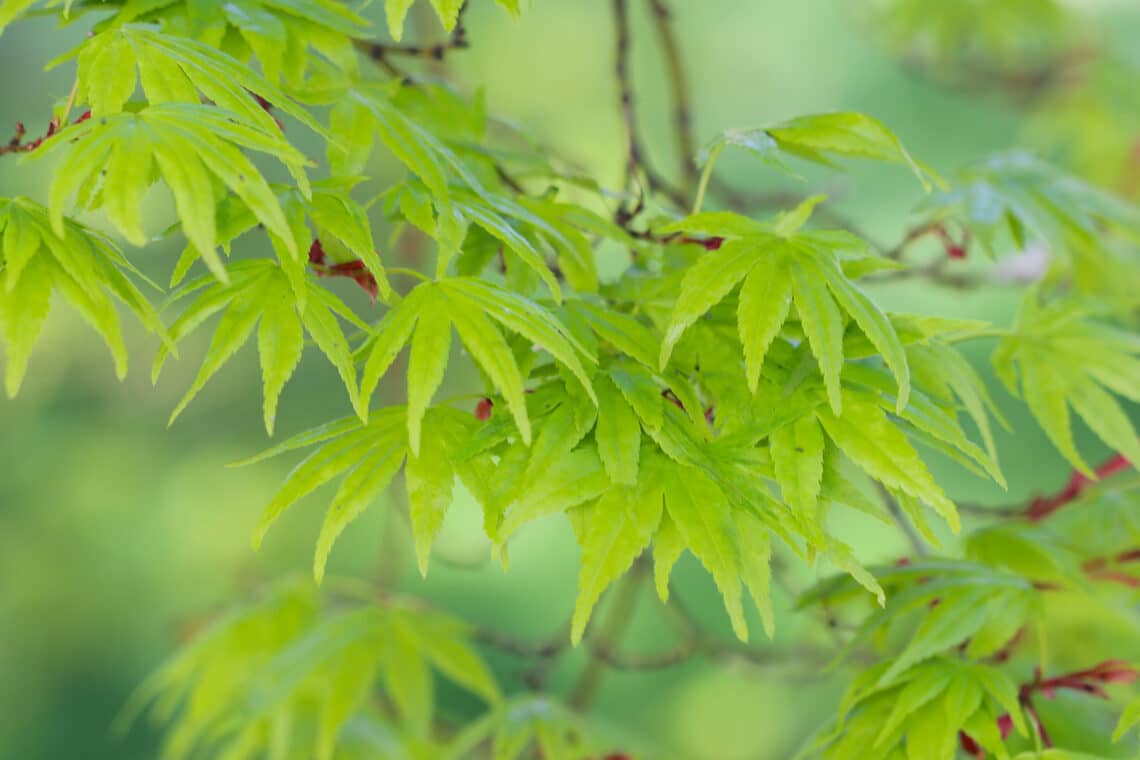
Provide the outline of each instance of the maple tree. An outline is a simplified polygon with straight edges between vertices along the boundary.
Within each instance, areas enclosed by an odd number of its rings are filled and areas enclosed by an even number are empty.
[[[417,73],[420,63],[445,61],[471,44],[462,0],[431,0],[447,41],[404,44],[404,22],[414,0],[386,0],[379,30],[362,10],[331,0],[73,3],[3,0],[0,31],[31,11],[91,18],[91,35],[54,63],[75,68],[74,85],[37,139],[22,124],[0,154],[52,165],[46,205],[26,197],[0,198],[0,314],[9,396],[19,392],[53,300],[65,301],[104,338],[121,378],[129,362],[119,318],[126,312],[157,340],[153,379],[193,333],[213,330],[197,375],[171,415],[172,423],[243,345],[257,343],[266,433],[273,436],[279,397],[311,346],[337,371],[352,415],[288,437],[242,464],[305,453],[267,504],[253,541],[260,545],[284,512],[324,485],[336,484],[315,544],[314,580],[287,579],[202,632],[143,684],[125,719],[145,710],[166,726],[165,758],[620,758],[642,755],[596,726],[589,709],[605,669],[660,670],[697,657],[763,660],[766,649],[748,644],[754,619],[770,637],[781,622],[771,602],[776,563],[818,563],[838,573],[798,593],[799,611],[837,633],[833,655],[851,667],[850,688],[831,721],[803,746],[803,758],[1089,758],[1083,746],[1060,746],[1040,705],[1062,692],[1123,701],[1140,673],[1126,652],[1087,650],[1088,664],[1067,673],[1049,668],[1050,596],[1108,599],[1140,587],[1140,506],[1136,501],[1140,447],[1128,406],[1140,401],[1140,212],[1132,142],[1100,135],[1104,153],[1066,142],[1060,165],[1019,150],[986,157],[946,179],[910,153],[888,127],[865,113],[823,113],[721,134],[698,153],[673,11],[664,0],[646,0],[671,85],[679,168],[675,177],[654,167],[640,139],[629,66],[630,0],[614,0],[614,65],[625,132],[625,186],[607,189],[539,149],[507,149],[479,100]],[[469,624],[426,602],[325,572],[336,539],[401,476],[418,570],[430,572],[432,547],[460,486],[482,506],[484,532],[505,564],[512,537],[540,517],[564,515],[582,548],[577,600],[556,639],[531,642]],[[1031,107],[1049,142],[1091,111],[1096,88],[1059,86],[1081,63],[1102,73],[1117,64],[1087,51],[1065,8],[1048,0],[895,0],[871,5],[881,42],[921,68],[955,73],[951,86],[982,83]],[[743,151],[773,174],[858,160],[894,165],[927,193],[891,248],[870,239],[821,195],[755,196],[730,186],[715,170],[726,151]],[[1004,487],[993,426],[1009,426],[963,346],[991,344],[994,371],[1074,470],[1064,489],[1006,509],[954,503],[921,455],[933,451]],[[1021,308],[1010,326],[889,311],[876,298],[875,284],[901,279],[958,288],[1022,286]],[[712,575],[736,641],[719,638],[676,597],[670,573],[687,551]],[[847,509],[901,529],[913,553],[895,563],[865,567],[831,518]],[[621,648],[631,604],[651,582],[677,633],[673,650],[636,655]],[[185,239],[166,288],[146,280],[130,258],[159,235]],[[377,229],[430,242],[436,255],[422,270],[394,266],[375,236]],[[463,725],[438,715],[433,694],[439,677],[475,697],[483,712]],[[485,652],[498,649],[531,663],[531,691],[505,694]],[[568,694],[546,689],[545,671],[580,644],[589,661]],[[160,231],[141,207],[155,187],[169,193],[177,222]],[[374,404],[378,388],[406,352],[404,404]],[[1077,443],[1073,414],[1115,455],[1097,464]],[[328,283],[346,277],[367,293],[376,310],[353,310]],[[1036,272],[999,276],[1002,265],[1036,247],[1049,253]],[[369,157],[382,150],[404,168],[392,183],[369,177]],[[1114,711],[1122,743],[1140,721],[1140,698]],[[480,377],[468,396],[439,398],[446,375]],[[596,254],[601,248],[626,252],[620,275],[600,276]],[[518,0],[496,0],[506,13],[523,13]],[[320,162],[297,144],[325,146]],[[104,227],[77,219],[99,211]]]

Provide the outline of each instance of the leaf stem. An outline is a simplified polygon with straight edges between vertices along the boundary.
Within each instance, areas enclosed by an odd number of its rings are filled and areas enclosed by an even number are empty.
[[[723,149],[723,144],[718,144],[713,147],[708,156],[703,170],[700,176],[696,197],[693,205],[692,214],[696,214],[700,212],[706,195],[713,168],[716,161]]]

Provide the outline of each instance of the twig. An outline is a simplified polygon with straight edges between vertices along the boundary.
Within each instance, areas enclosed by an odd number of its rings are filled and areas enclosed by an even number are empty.
[[[591,636],[589,640],[592,656],[570,691],[567,701],[568,706],[579,709],[583,708],[593,701],[599,689],[606,670],[606,657],[615,650],[633,618],[637,600],[646,577],[646,554],[635,561],[630,571],[615,590],[608,613],[598,637]]]
[[[1092,487],[1099,483],[1103,479],[1132,469],[1133,465],[1122,454],[1115,454],[1095,469],[1095,477],[1091,478],[1079,471],[1073,471],[1065,485],[1053,494],[1033,497],[1028,503],[990,507],[973,504],[958,504],[959,510],[973,514],[1005,518],[1023,518],[1031,522],[1041,522],[1064,507],[1077,501]]]
[[[466,49],[470,46],[463,17],[469,5],[465,2],[458,12],[456,23],[448,39],[444,42],[431,45],[405,45],[361,39],[354,40],[354,47],[381,65],[391,57],[415,58],[433,61],[442,61],[452,51]]]
[[[1002,93],[1015,104],[1023,106],[1030,105],[1049,92],[1064,86],[1079,86],[1085,78],[1084,68],[1102,53],[1092,46],[1080,46],[1063,51],[1051,59],[1036,66],[1026,66],[1019,69],[1011,69],[1007,66],[994,66],[977,58],[960,60],[950,67],[942,65],[932,66],[930,61],[911,57],[900,62],[904,72],[936,82],[950,89],[975,91],[982,89]],[[949,72],[959,76],[944,76]]]
[[[606,665],[617,670],[628,671],[650,671],[666,669],[682,664],[698,653],[697,641],[684,640],[675,645],[672,649],[658,653],[637,655],[623,654],[601,647],[592,650],[592,654]]]
[[[633,102],[633,93],[629,70],[630,32],[628,0],[613,0],[612,7],[614,18],[615,42],[615,71],[619,95],[619,106],[626,139],[625,177],[622,189],[627,190],[636,183],[638,195],[636,205],[631,207],[625,201],[620,205],[615,215],[616,221],[624,226],[643,209],[645,200],[645,189],[639,176],[642,162],[642,149],[636,135],[636,120]]]
[[[1054,495],[1033,499],[1025,510],[1024,515],[1030,522],[1040,522],[1065,506],[1077,500],[1085,491],[1099,480],[1132,468],[1132,464],[1121,454],[1117,454],[1096,469],[1095,478],[1091,478],[1078,471],[1074,471],[1065,486]]]
[[[921,266],[898,270],[880,272],[868,277],[868,281],[880,282],[887,282],[910,279],[924,279],[936,284],[946,287],[959,290],[971,290],[990,283],[990,279],[982,275],[971,272],[959,272],[947,271],[950,265],[948,259],[940,258]]]
[[[927,552],[926,546],[916,530],[904,514],[897,500],[886,487],[876,481],[875,484],[888,511],[901,532],[912,546],[913,551],[916,556],[925,556]]]
[[[1049,747],[1053,745],[1033,703],[1033,695],[1038,692],[1048,699],[1052,699],[1058,690],[1071,690],[1108,700],[1110,696],[1103,686],[1114,683],[1127,684],[1135,683],[1140,675],[1135,667],[1123,660],[1108,660],[1084,670],[1044,679],[1040,669],[1035,669],[1033,681],[1021,685],[1019,689],[1019,701],[1031,718],[1044,746]]]
[[[33,151],[40,147],[45,141],[56,134],[60,129],[61,122],[57,117],[53,117],[49,123],[45,134],[25,144],[23,140],[27,133],[26,128],[22,122],[17,122],[14,135],[6,144],[0,145],[0,156],[15,153],[24,153]],[[90,118],[90,111],[86,111],[77,118],[74,124],[78,124]]]
[[[629,222],[644,210],[647,193],[651,190],[658,191],[679,208],[686,208],[688,200],[687,193],[675,186],[651,166],[644,148],[637,135],[636,114],[629,63],[630,49],[630,29],[628,0],[612,0],[615,32],[615,73],[619,94],[619,104],[626,140],[626,156],[624,189],[636,188],[637,198],[635,204],[623,203],[615,214],[615,220],[620,226],[628,227]]]
[[[475,639],[482,643],[518,657],[529,658],[553,658],[568,648],[569,639],[566,633],[567,626],[563,626],[558,632],[545,641],[536,642],[518,639],[489,629],[481,628],[476,630]]]
[[[665,0],[647,0],[665,61],[672,100],[674,135],[685,195],[691,194],[695,187],[699,172],[695,159],[695,142],[692,118],[691,95],[683,57],[673,21],[673,15]]]

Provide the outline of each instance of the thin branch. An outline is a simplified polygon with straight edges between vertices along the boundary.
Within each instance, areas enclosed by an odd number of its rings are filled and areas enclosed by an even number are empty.
[[[1065,486],[1054,495],[1043,497],[1038,497],[1032,500],[1024,512],[1024,516],[1031,522],[1040,522],[1065,506],[1074,502],[1090,487],[1103,478],[1131,469],[1133,465],[1121,454],[1116,454],[1096,469],[1095,478],[1091,478],[1078,471],[1074,471]]]
[[[956,289],[972,289],[992,282],[979,273],[951,271],[951,266],[967,258],[973,238],[972,234],[968,227],[962,226],[957,239],[951,234],[946,221],[931,221],[911,228],[897,244],[883,253],[885,258],[901,262],[907,252],[915,243],[928,237],[936,237],[942,246],[944,255],[922,265],[900,270],[882,272],[874,275],[874,280],[880,282],[896,280],[921,278],[940,285]]]
[[[601,647],[592,650],[592,654],[599,660],[611,668],[623,671],[650,671],[666,669],[677,666],[691,659],[698,651],[697,642],[692,640],[683,640],[670,649],[663,652],[637,655],[623,654]]]
[[[683,189],[687,195],[694,190],[699,174],[695,159],[696,145],[692,120],[691,95],[683,57],[673,21],[673,15],[665,0],[647,0],[665,61],[672,102],[674,137],[683,180]]]
[[[567,633],[568,626],[561,626],[558,632],[544,641],[531,641],[519,639],[499,632],[484,628],[477,629],[475,633],[475,640],[509,654],[523,658],[537,658],[542,659],[555,657],[567,649],[569,640]]]
[[[630,31],[628,0],[613,0],[612,7],[614,18],[615,42],[615,73],[618,86],[619,106],[626,139],[626,152],[624,190],[629,190],[632,185],[637,184],[638,199],[633,208],[623,202],[615,214],[619,224],[626,224],[644,208],[645,190],[639,177],[642,160],[642,150],[636,134],[636,120],[633,102],[633,92],[629,69]]]
[[[886,487],[876,481],[875,484],[888,511],[901,532],[910,544],[916,556],[925,556],[927,552],[926,546],[919,534],[905,515],[897,500]]]
[[[1014,104],[1024,107],[1039,101],[1042,96],[1065,87],[1079,87],[1085,82],[1088,68],[1102,52],[1093,46],[1083,45],[1064,50],[1050,59],[1039,64],[1012,69],[1008,66],[997,66],[976,58],[959,60],[951,67],[914,57],[901,59],[900,65],[904,72],[954,90],[1001,92]],[[951,72],[956,76],[945,76]]]
[[[959,504],[959,510],[982,516],[990,516],[1004,518],[1023,518],[1031,522],[1041,522],[1059,510],[1079,500],[1086,492],[1104,479],[1131,469],[1135,466],[1120,454],[1115,454],[1096,468],[1092,479],[1079,471],[1073,471],[1065,485],[1053,494],[1035,496],[1026,503],[991,507],[973,504]]]
[[[635,106],[629,60],[631,45],[629,7],[628,0],[612,0],[615,34],[615,75],[618,87],[620,109],[626,140],[626,153],[624,189],[636,188],[637,198],[635,204],[623,203],[615,214],[616,223],[624,227],[644,209],[647,194],[651,188],[661,193],[679,208],[685,208],[689,198],[683,190],[674,186],[649,164],[646,152],[637,135]]]
[[[26,128],[22,122],[17,122],[13,137],[6,143],[0,146],[0,156],[15,153],[25,153],[34,151],[38,148],[48,139],[56,134],[60,129],[60,121],[56,116],[49,121],[46,133],[42,136],[38,137],[26,143],[22,141],[27,134]],[[78,124],[90,118],[90,111],[86,111],[77,118],[74,124]]]
[[[647,555],[643,555],[635,561],[633,566],[614,591],[607,615],[598,636],[589,635],[589,643],[592,656],[570,691],[567,701],[569,706],[579,709],[586,707],[596,697],[606,670],[605,656],[617,649],[633,617],[637,600],[647,576]]]
[[[674,584],[670,583],[669,601],[661,606],[684,639],[674,649],[656,656],[659,660],[667,662],[666,667],[676,664],[667,661],[666,654],[678,655],[681,650],[687,651],[690,657],[699,656],[714,660],[740,660],[755,665],[767,665],[806,660],[812,661],[822,668],[831,656],[828,652],[804,646],[788,649],[772,647],[762,649],[734,641],[726,641],[715,638],[703,629],[699,618],[683,601]]]
[[[949,269],[951,265],[948,259],[938,258],[925,265],[898,270],[880,272],[870,276],[867,280],[881,283],[902,280],[923,279],[935,284],[957,290],[972,290],[984,285],[990,284],[994,281],[976,272],[954,272]]]
[[[458,12],[456,23],[448,39],[440,43],[429,45],[406,45],[362,39],[352,41],[357,50],[367,56],[394,76],[403,78],[403,73],[393,65],[389,59],[395,57],[416,59],[439,62],[445,60],[448,54],[454,51],[466,49],[470,46],[464,21],[464,16],[469,4],[465,2]]]

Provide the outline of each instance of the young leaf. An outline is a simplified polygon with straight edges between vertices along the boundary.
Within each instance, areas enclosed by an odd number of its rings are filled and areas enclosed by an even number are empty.
[[[616,484],[632,485],[638,481],[638,464],[641,440],[641,427],[637,416],[612,380],[606,378],[597,385],[599,403],[596,436],[599,454],[611,480]]]
[[[577,598],[572,622],[571,639],[575,645],[580,642],[593,606],[604,590],[613,582],[627,572],[648,545],[660,519],[663,503],[663,488],[651,483],[638,483],[635,487],[613,487],[587,509],[587,531],[581,538],[582,555]]]
[[[294,236],[277,199],[269,185],[241,148],[271,153],[298,174],[306,159],[277,134],[252,125],[238,131],[229,127],[224,114],[217,108],[203,105],[169,104],[147,107],[136,113],[120,113],[97,120],[91,119],[64,130],[33,157],[64,152],[62,169],[53,178],[50,204],[52,225],[58,236],[63,230],[63,218],[70,196],[96,181],[107,160],[134,145],[127,158],[144,166],[148,150],[152,151],[157,167],[171,189],[186,236],[218,278],[224,278],[226,273],[214,251],[217,239],[210,174],[218,179],[244,202],[258,220],[296,255]],[[124,234],[138,239],[137,206],[126,208],[123,197],[136,204],[150,177],[133,171],[127,175],[132,186],[110,185],[94,198],[77,197],[78,204],[92,210],[111,201],[112,220]]]
[[[754,394],[757,389],[763,363],[769,347],[787,318],[792,304],[792,281],[785,262],[777,256],[764,256],[759,259],[757,264],[747,277],[741,289],[738,310],[738,321],[740,337],[744,350],[748,387]]]
[[[792,290],[796,311],[812,351],[819,363],[831,408],[836,414],[840,413],[842,406],[840,375],[844,359],[842,341],[844,327],[841,314],[825,283],[812,271],[815,267],[795,267],[791,270]]]
[[[875,403],[862,394],[843,391],[844,409],[842,416],[836,416],[831,410],[823,408],[817,410],[818,418],[827,434],[840,450],[868,474],[891,489],[900,491],[926,503],[945,519],[956,532],[961,527],[956,508],[937,484],[902,432],[892,423]]]
[[[789,425],[785,425],[772,433],[769,438],[772,459],[785,501],[798,511],[811,513],[815,511],[822,483],[825,441],[820,424],[814,416],[806,416]]]
[[[669,515],[687,545],[712,575],[722,595],[736,636],[742,640],[747,640],[748,634],[741,601],[740,574],[741,550],[728,505],[722,492],[706,475],[694,468],[678,466],[668,473],[665,501]]]
[[[431,546],[452,503],[458,451],[471,432],[470,418],[457,416],[444,409],[429,410],[423,425],[433,448],[418,455],[409,454],[405,468],[405,480],[418,566],[422,576],[427,574]]]
[[[730,292],[749,272],[756,263],[758,257],[764,253],[763,247],[750,240],[728,241],[720,249],[702,256],[694,266],[687,271],[681,285],[681,290],[674,305],[669,325],[663,340],[658,365],[663,370],[666,366],[673,349],[685,330]]]
[[[1027,295],[1011,336],[1002,341],[993,357],[998,374],[1012,392],[1018,392],[1016,377],[1020,372],[1020,390],[1033,415],[1057,448],[1074,467],[1091,477],[1091,469],[1077,450],[1070,422],[1070,405],[1103,441],[1132,461],[1140,461],[1140,439],[1122,407],[1105,388],[1135,400],[1140,397],[1134,375],[1140,368],[1140,343],[1131,335],[1086,317],[1072,304],[1062,300],[1040,307],[1038,292],[1032,291]]]
[[[0,228],[4,229],[0,247],[0,330],[7,354],[5,385],[8,396],[14,396],[20,388],[31,352],[49,312],[52,293],[57,291],[102,336],[114,358],[117,375],[121,378],[127,370],[127,354],[114,301],[123,302],[146,330],[168,340],[165,329],[151,304],[126,273],[140,277],[114,245],[100,234],[62,216],[57,229],[47,209],[24,198],[0,198]]]
[[[797,118],[765,128],[746,130],[729,130],[708,145],[697,160],[706,165],[706,175],[720,152],[727,146],[743,147],[763,161],[789,173],[782,160],[789,155],[827,166],[835,166],[826,158],[829,154],[905,165],[910,168],[926,189],[930,189],[931,183],[940,184],[941,180],[928,168],[915,161],[892,132],[878,120],[861,113],[827,113]]]
[[[451,323],[446,302],[438,294],[438,290],[431,290],[422,305],[410,348],[407,383],[408,391],[408,420],[409,442],[412,452],[419,457],[421,421],[432,397],[441,383],[447,363],[451,339]]]
[[[319,584],[323,579],[328,557],[336,540],[348,524],[357,518],[388,486],[403,462],[406,449],[401,438],[392,438],[368,452],[344,479],[329,506],[317,540],[314,562],[314,577]]]
[[[264,393],[264,417],[267,431],[272,433],[278,396],[297,366],[303,347],[302,330],[309,335],[341,375],[354,408],[360,413],[359,397],[347,342],[336,315],[347,311],[338,299],[315,283],[305,283],[308,305],[299,313],[291,283],[280,267],[266,259],[233,264],[227,271],[226,281],[190,284],[182,289],[181,294],[196,293],[196,297],[170,326],[171,341],[177,342],[194,332],[213,314],[225,310],[196,378],[169,418],[173,422],[216,372],[244,345],[260,322],[258,338]],[[161,349],[155,360],[153,375],[155,381],[168,355]]]

